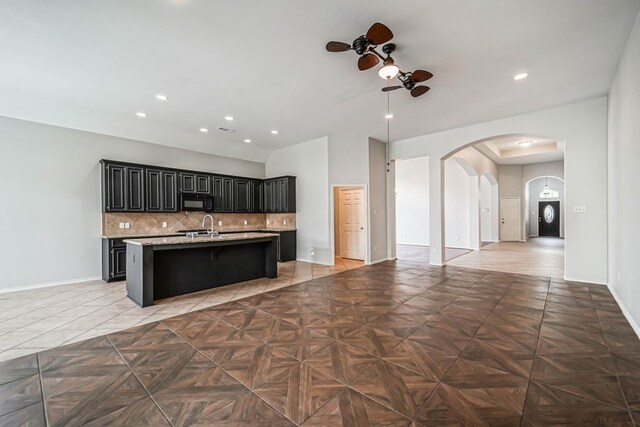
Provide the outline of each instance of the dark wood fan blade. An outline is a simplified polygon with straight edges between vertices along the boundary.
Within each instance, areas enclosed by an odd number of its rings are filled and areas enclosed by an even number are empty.
[[[391,86],[382,88],[382,91],[385,92],[396,90],[401,88],[403,86],[399,86],[399,85],[397,86]]]
[[[428,80],[433,77],[433,74],[427,71],[423,70],[417,70],[412,73],[411,78],[414,82],[422,82]]]
[[[393,34],[389,28],[383,24],[376,22],[370,28],[367,32],[366,37],[372,44],[376,45],[380,45],[388,42],[393,38]]]
[[[350,45],[346,43],[335,41],[331,41],[326,44],[326,50],[330,52],[342,52],[347,51],[351,49],[351,45]]]
[[[367,53],[365,54],[359,58],[358,63],[358,68],[362,71],[367,70],[373,67],[378,64],[379,60],[379,58],[375,55],[371,53]]]
[[[413,97],[417,97],[422,95],[430,90],[430,88],[426,86],[417,86],[410,91],[410,92]]]

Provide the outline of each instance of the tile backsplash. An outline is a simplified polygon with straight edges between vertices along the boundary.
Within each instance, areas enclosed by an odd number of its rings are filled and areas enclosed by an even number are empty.
[[[107,212],[102,214],[102,235],[107,237],[118,236],[123,236],[169,234],[177,232],[181,230],[202,228],[202,221],[206,213],[201,212],[151,213],[136,213],[132,212],[122,213]],[[296,229],[296,213],[287,214],[241,213],[212,213],[215,229],[221,232],[263,229]],[[128,223],[130,228],[120,228],[120,223]],[[211,225],[207,220],[206,229]],[[222,220],[222,226],[217,225]],[[167,227],[162,227],[165,222]]]

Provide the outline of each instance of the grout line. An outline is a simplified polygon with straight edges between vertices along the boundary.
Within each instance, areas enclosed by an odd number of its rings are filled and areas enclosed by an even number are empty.
[[[525,395],[521,418],[520,422],[520,426],[522,426],[524,422],[525,416],[525,411],[528,395],[530,388],[532,375],[535,362],[537,354],[538,345],[544,320],[546,314],[546,310],[547,300],[552,287],[550,287],[552,278],[549,278],[549,282],[547,286],[547,291],[545,297],[545,304],[543,308],[543,314],[541,318],[533,354],[532,363],[527,384],[527,389]]]
[[[136,379],[140,385],[145,391],[149,397],[159,410],[171,426],[175,426],[174,425],[169,418],[167,414],[166,414],[152,395],[142,382],[136,373],[132,368],[108,335],[109,334],[105,335],[105,336],[119,356]]]
[[[36,352],[36,358],[38,369],[38,374],[40,383],[42,403],[42,407],[44,414],[45,419],[45,423],[48,427],[50,425],[47,408],[47,405],[44,394],[44,387],[42,379],[42,373],[40,361],[40,354]]]

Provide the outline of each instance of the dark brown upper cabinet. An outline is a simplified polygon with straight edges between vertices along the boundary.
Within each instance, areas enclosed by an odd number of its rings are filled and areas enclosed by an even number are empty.
[[[264,196],[263,200],[264,206],[264,212],[271,213],[296,213],[296,184],[295,177],[287,176],[285,177],[272,178],[264,181],[263,186],[263,192]]]
[[[103,212],[176,212],[181,209],[178,202],[180,192],[212,195],[214,200],[214,212],[234,212],[243,213],[264,212],[283,213],[296,211],[295,201],[296,185],[295,177],[286,176],[264,180],[258,179],[208,174],[204,172],[178,170],[176,169],[106,160],[101,160]]]
[[[177,199],[177,173],[172,171],[165,171],[157,169],[146,169],[146,174],[145,178],[146,184],[145,188],[146,192],[146,211],[153,212],[175,212],[178,210]]]
[[[180,172],[180,192],[185,193],[191,193],[211,195],[211,185],[210,175],[199,174],[195,173],[185,172]]]
[[[103,211],[107,212],[144,211],[145,207],[144,194],[144,169],[140,167],[123,165],[108,163],[103,163],[102,168]]]

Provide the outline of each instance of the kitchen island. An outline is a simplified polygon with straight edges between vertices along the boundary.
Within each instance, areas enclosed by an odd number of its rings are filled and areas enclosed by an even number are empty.
[[[152,238],[126,239],[126,286],[128,297],[142,307],[153,305],[154,300],[180,295],[263,277],[277,278],[277,244],[278,234],[270,233],[235,233],[198,237],[176,236]]]

